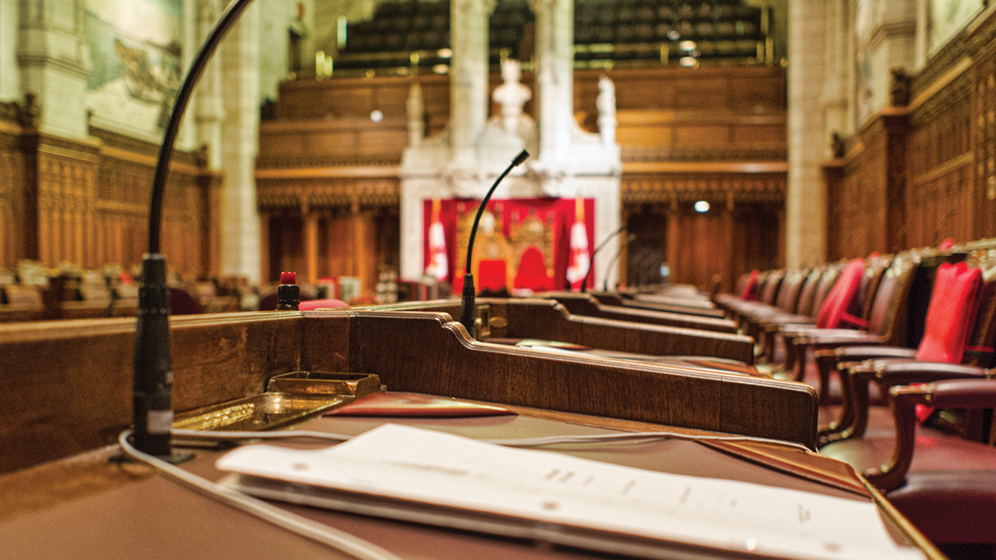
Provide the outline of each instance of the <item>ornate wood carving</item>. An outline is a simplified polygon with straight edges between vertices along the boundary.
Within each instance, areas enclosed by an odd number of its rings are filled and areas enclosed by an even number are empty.
[[[4,104],[0,109],[0,267],[12,267],[21,259],[38,259],[47,267],[66,262],[85,268],[98,268],[105,264],[117,264],[127,268],[140,262],[145,246],[150,190],[157,146],[99,129],[91,129],[92,140],[71,140],[40,133],[22,126],[25,108],[20,105]],[[217,192],[220,176],[207,170],[203,158],[191,153],[176,152],[164,203],[163,249],[172,269],[182,273],[203,274],[217,270]]]

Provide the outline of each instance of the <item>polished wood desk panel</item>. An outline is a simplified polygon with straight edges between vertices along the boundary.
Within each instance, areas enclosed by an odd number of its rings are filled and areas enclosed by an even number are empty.
[[[696,329],[641,323],[638,316],[631,316],[626,321],[573,314],[562,304],[550,299],[478,298],[477,302],[479,319],[478,338],[529,338],[561,341],[600,349],[663,356],[705,356],[730,359],[752,364],[754,340],[747,336]],[[422,301],[375,307],[382,310],[443,312],[459,318],[460,300]]]
[[[22,559],[101,558],[209,558],[266,559],[276,557],[299,558],[348,558],[340,554],[181,487],[136,464],[117,465],[107,460],[118,450],[107,448],[72,458],[0,476],[0,536],[5,556]],[[762,451],[770,457],[804,465],[827,476],[830,484],[779,468],[778,462],[746,461],[713,444],[673,439],[629,444],[563,446],[558,452],[593,460],[682,475],[742,481],[821,494],[849,500],[873,500],[888,531],[898,543],[919,547],[933,560],[942,556],[877,493],[841,463],[779,444],[742,444],[745,449]],[[579,560],[604,557],[530,540],[491,537],[477,534],[280,503],[283,508],[364,539],[406,559],[466,559]],[[517,416],[449,419],[407,418],[388,421],[475,438],[538,437],[660,430],[663,426],[510,406]],[[305,422],[298,429],[350,434],[358,434],[384,423],[388,419],[331,416]],[[197,450],[195,459],[182,468],[214,481],[223,475],[212,466],[221,453],[214,450]],[[323,447],[319,444],[301,442],[281,444],[300,448]],[[692,436],[713,434],[676,429]]]
[[[807,385],[732,374],[724,374],[582,356],[556,356],[528,349],[481,343],[468,338],[462,326],[445,313],[350,310],[337,311],[248,313],[196,315],[171,318],[175,411],[182,412],[258,394],[272,375],[299,370],[374,373],[392,390],[414,391],[794,441],[812,447],[815,443],[817,402],[815,391]],[[0,473],[112,444],[114,435],[130,424],[134,319],[79,320],[0,325],[0,352],[4,357],[0,391],[6,421],[0,424],[0,443],[7,452],[0,454]]]
[[[592,295],[572,292],[551,292],[539,294],[537,297],[554,300],[563,305],[571,314],[611,319],[696,329],[734,334],[738,330],[735,322],[725,317],[708,317],[671,310],[661,309],[642,309],[620,305],[611,305],[602,303]]]

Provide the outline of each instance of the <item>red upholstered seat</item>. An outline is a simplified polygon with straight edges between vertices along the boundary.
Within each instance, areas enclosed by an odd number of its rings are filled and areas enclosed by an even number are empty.
[[[838,328],[844,320],[848,310],[858,291],[865,265],[863,259],[854,259],[847,264],[833,288],[821,307],[817,319],[816,326],[821,329]]]
[[[993,408],[996,404],[996,382],[988,379],[954,379],[925,385],[894,387],[890,392],[893,402],[893,419],[897,427],[893,434],[877,431],[862,438],[837,442],[820,449],[823,455],[846,461],[867,477],[873,484],[886,491],[889,500],[934,543],[996,544],[996,448],[986,443],[967,441],[941,431],[916,426],[916,405],[931,403],[946,408]],[[981,368],[958,366],[949,368],[948,374],[985,376],[993,373]]]
[[[754,295],[754,290],[757,284],[759,275],[759,271],[755,269],[751,271],[750,275],[740,295],[741,300],[747,301],[757,299]]]
[[[170,315],[182,315],[203,313],[203,307],[187,292],[181,288],[169,287],[169,297]]]
[[[930,363],[957,364],[962,362],[970,332],[975,344],[985,344],[993,337],[991,332],[995,325],[992,319],[996,303],[992,278],[983,284],[983,274],[980,268],[962,262],[954,265],[945,262],[938,269],[926,319],[925,333],[915,353],[910,349],[880,346],[840,348],[818,353],[817,358],[822,380],[828,380],[831,372],[845,363],[865,363],[861,368],[888,373],[897,367],[929,369]],[[848,387],[849,398],[844,411],[837,422],[821,427],[821,440],[825,442],[837,441],[842,438],[859,436],[867,427],[892,429],[891,417],[874,416],[862,418],[866,394],[854,395],[855,387],[865,392],[866,383],[854,386],[850,371],[845,370],[840,373],[842,387]],[[923,365],[919,366],[908,364],[913,360]],[[871,419],[876,419],[885,425],[878,425]],[[929,411],[924,411],[924,417],[929,416]]]
[[[970,326],[976,310],[975,304],[976,296],[982,276],[981,270],[977,268],[969,268],[964,261],[956,264],[944,263],[939,267],[933,293],[927,315],[924,336],[919,346],[916,356],[916,360],[952,363],[961,363]]]
[[[514,287],[518,289],[527,289],[536,292],[552,290],[552,281],[545,265],[542,252],[536,246],[530,246],[523,252],[514,282]]]
[[[482,260],[479,264],[478,278],[477,286],[478,290],[484,290],[497,291],[507,287],[506,274],[507,266],[505,260]]]

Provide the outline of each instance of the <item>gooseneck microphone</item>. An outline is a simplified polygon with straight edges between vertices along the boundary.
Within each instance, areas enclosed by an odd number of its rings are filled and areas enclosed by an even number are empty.
[[[617,251],[607,267],[606,270],[603,286],[603,291],[608,291],[608,283],[612,268],[620,257],[623,251],[628,245],[631,242],[636,238],[636,234],[629,234],[625,239],[625,240],[620,246],[619,250]]]
[[[234,0],[228,6],[194,59],[177,95],[159,152],[152,188],[149,218],[149,240],[148,251],[143,257],[134,351],[133,402],[134,446],[142,452],[167,460],[180,460],[172,454],[170,432],[173,419],[171,400],[172,375],[169,324],[169,308],[165,258],[160,252],[160,238],[163,197],[176,137],[193,88],[223,37],[253,0]]]
[[[602,241],[591,254],[588,269],[581,281],[580,292],[585,294],[586,288],[586,284],[589,273],[595,261],[594,262],[595,257],[600,250],[607,245],[610,240],[627,228],[627,226],[623,225],[607,236]]]
[[[471,338],[476,338],[475,319],[475,304],[476,292],[472,272],[472,256],[477,231],[482,214],[495,190],[502,180],[510,173],[513,168],[522,164],[530,156],[526,150],[522,150],[496,180],[483,199],[480,204],[471,229],[467,250],[465,271],[461,305],[461,316],[460,321],[468,332]]]

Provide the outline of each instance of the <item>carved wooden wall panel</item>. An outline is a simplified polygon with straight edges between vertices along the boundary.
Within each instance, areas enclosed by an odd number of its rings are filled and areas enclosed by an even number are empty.
[[[906,221],[904,247],[916,247],[936,245],[940,240],[950,237],[958,241],[967,241],[974,238],[971,130],[971,79],[966,72],[925,103],[917,107],[910,116],[907,159],[908,180],[906,196]]]
[[[28,226],[24,203],[25,192],[24,165],[23,158],[18,146],[17,129],[0,121],[0,268],[11,268],[15,266],[18,259],[24,252],[25,241],[24,233]]]
[[[973,53],[971,134],[973,139],[974,173],[972,180],[972,192],[968,197],[974,207],[973,218],[973,238],[987,238],[996,237],[996,19],[991,17],[985,25],[981,25],[968,43],[969,51]]]
[[[91,130],[90,140],[70,140],[39,133],[0,116],[0,267],[14,267],[20,259],[37,259],[50,268],[66,262],[87,269],[97,269],[106,264],[120,265],[126,268],[139,264],[146,247],[148,211],[156,146],[101,130]],[[221,176],[208,171],[200,160],[189,154],[176,152],[165,196],[162,248],[171,269],[188,275],[209,274],[217,271],[217,190]]]
[[[869,250],[892,250],[935,245],[949,236],[959,243],[996,236],[996,13],[984,20],[939,52],[913,80],[910,106],[888,108],[849,142],[847,157],[827,164],[829,257],[865,255]],[[907,130],[904,137],[899,123],[905,118]]]
[[[828,184],[827,201],[827,240],[826,259],[831,260],[867,255],[872,252],[891,252],[904,248],[906,213],[906,145],[907,121],[905,113],[894,112],[869,120],[856,136],[854,145],[841,163],[842,169],[839,181]]]
[[[659,228],[666,228],[666,246],[659,248],[635,246],[633,253],[661,254],[671,269],[671,281],[694,284],[708,291],[718,279],[721,290],[731,291],[737,276],[754,268],[765,269],[780,266],[784,261],[784,248],[781,236],[788,165],[771,163],[760,173],[754,168],[759,164],[709,163],[676,163],[625,164],[621,183],[624,212],[628,215],[657,214],[657,221],[644,215],[641,223],[657,223]],[[696,213],[691,206],[700,199],[709,202],[712,208],[705,214]],[[634,232],[641,237],[648,233]]]

